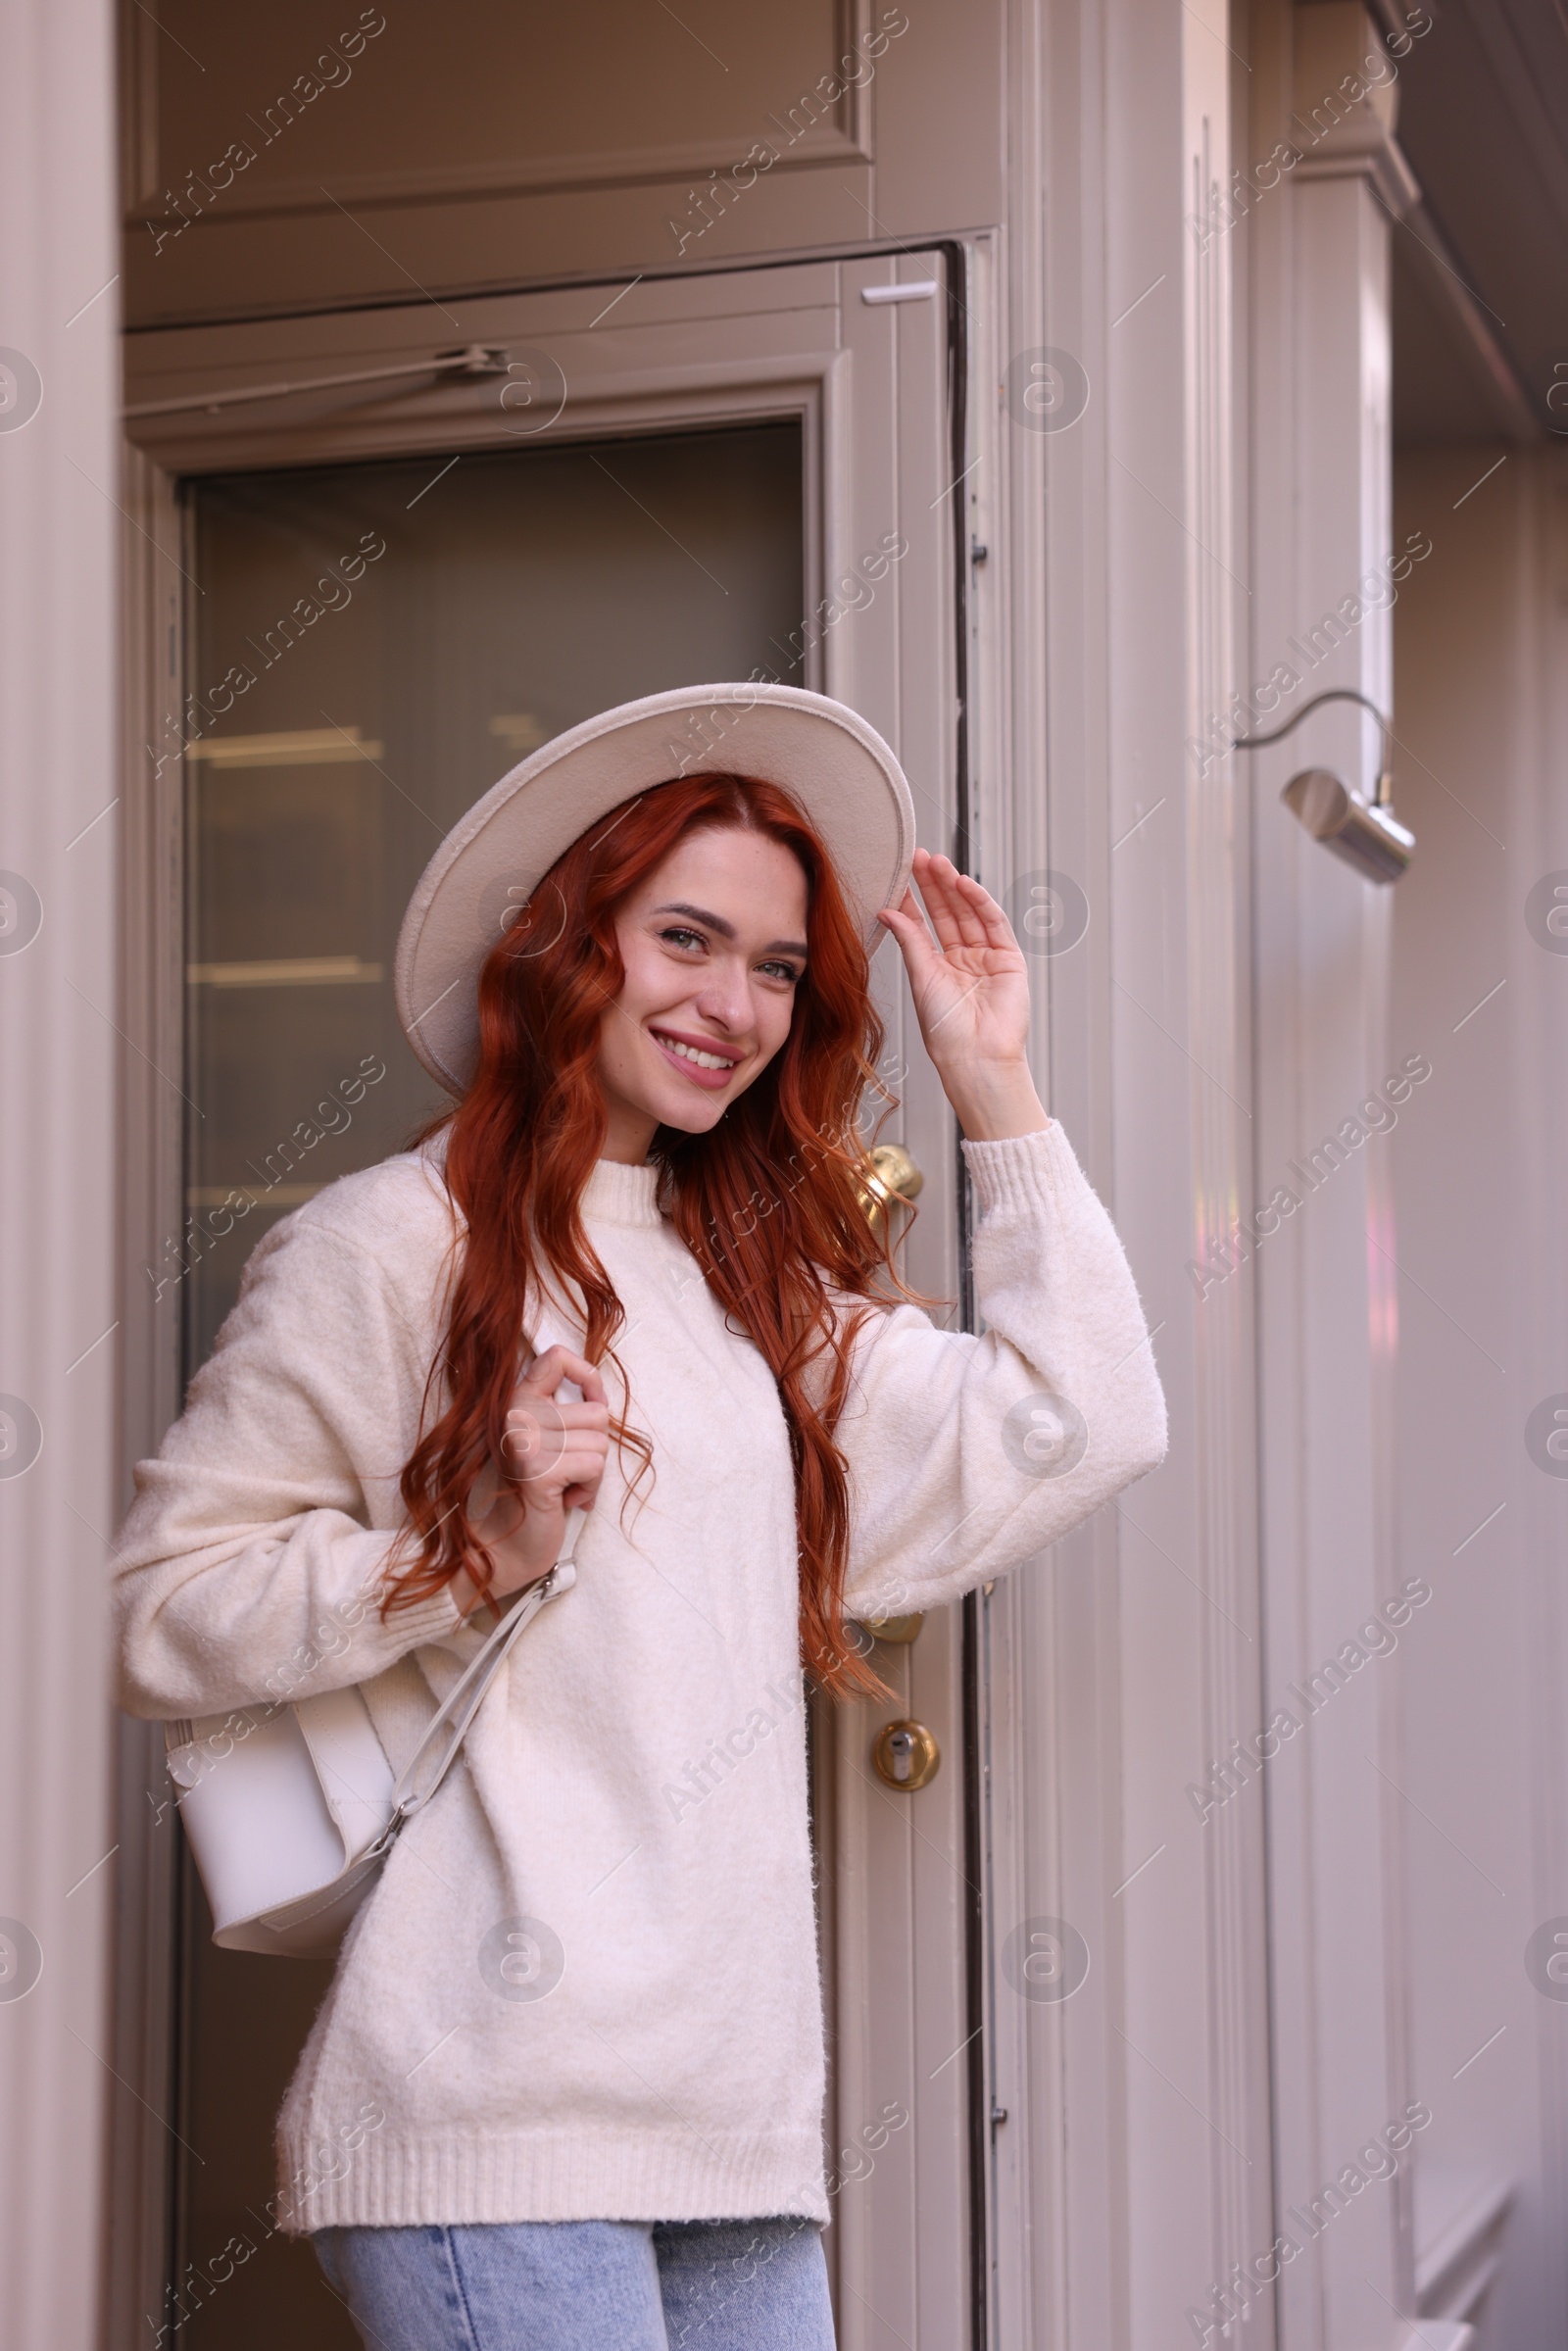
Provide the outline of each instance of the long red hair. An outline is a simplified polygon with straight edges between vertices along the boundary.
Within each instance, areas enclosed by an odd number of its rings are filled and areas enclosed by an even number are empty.
[[[445,1398],[403,1470],[402,1493],[417,1553],[394,1580],[390,1607],[432,1596],[465,1566],[482,1591],[494,1566],[467,1514],[467,1496],[487,1462],[503,1459],[506,1409],[518,1373],[527,1311],[551,1275],[580,1301],[588,1359],[621,1366],[612,1348],[623,1311],[581,1222],[579,1197],[606,1141],[607,1117],[596,1070],[602,1018],[625,983],[614,917],[635,888],[692,829],[735,827],[764,834],[791,851],[808,876],[808,959],[784,1048],[712,1131],[696,1136],[662,1126],[654,1143],[662,1205],[726,1313],[752,1339],[774,1375],[791,1444],[795,1487],[802,1658],[824,1690],[887,1694],[847,1630],[843,1604],[850,1523],[847,1465],[833,1434],[846,1397],[850,1347],[874,1297],[906,1291],[863,1208],[867,1151],[857,1119],[867,1086],[891,1100],[875,1071],[884,1034],[868,993],[868,956],[820,835],[781,788],[727,773],[700,773],[654,788],[593,826],[560,858],[487,956],[478,982],[480,1063],[460,1105],[423,1128],[419,1143],[449,1124],[445,1181],[468,1227],[452,1285],[445,1336],[426,1389],[426,1413]],[[633,1427],[629,1399],[613,1433],[638,1459],[633,1487],[652,1467],[648,1441]],[[829,1291],[868,1303],[834,1313]]]

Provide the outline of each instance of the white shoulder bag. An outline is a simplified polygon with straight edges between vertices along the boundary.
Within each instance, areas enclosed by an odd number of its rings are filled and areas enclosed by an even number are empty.
[[[329,1950],[370,1891],[386,1854],[407,1821],[432,1798],[447,1774],[502,1662],[541,1608],[575,1583],[574,1546],[585,1513],[576,1508],[567,1513],[562,1555],[553,1569],[514,1599],[439,1708],[403,1772],[394,1773],[359,1686],[288,1702],[165,1725],[168,1770],[183,1792],[176,1800],[214,1920],[217,1945],[254,1952],[305,1956]]]

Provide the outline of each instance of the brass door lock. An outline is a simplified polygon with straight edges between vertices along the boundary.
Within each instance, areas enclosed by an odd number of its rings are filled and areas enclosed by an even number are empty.
[[[928,1783],[939,1769],[940,1751],[935,1738],[923,1724],[913,1720],[896,1720],[885,1725],[873,1743],[872,1762],[883,1783],[901,1792],[913,1792]]]
[[[923,1611],[878,1618],[863,1618],[858,1620],[863,1630],[878,1641],[897,1645],[910,1644],[917,1637],[923,1624]]]

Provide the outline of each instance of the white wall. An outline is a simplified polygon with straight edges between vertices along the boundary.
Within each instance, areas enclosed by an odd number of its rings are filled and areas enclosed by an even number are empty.
[[[13,0],[0,17],[0,2335],[8,2342],[82,2351],[97,2340],[108,1975],[115,1874],[109,1831],[103,1558],[117,1506],[115,1444],[117,864],[114,586],[117,563],[117,263],[112,180],[113,58],[108,14],[91,0]]]
[[[1526,1944],[1544,1923],[1568,1913],[1568,1782],[1563,1734],[1564,1567],[1568,1554],[1568,1480],[1544,1474],[1526,1447],[1527,1417],[1542,1400],[1568,1390],[1568,1263],[1562,1221],[1568,956],[1544,948],[1526,906],[1539,878],[1568,868],[1568,475],[1561,455],[1468,447],[1400,458],[1396,532],[1425,532],[1434,550],[1405,585],[1396,612],[1399,804],[1418,834],[1418,859],[1395,898],[1394,995],[1396,1031],[1431,1056],[1434,1074],[1392,1137],[1400,1277],[1397,1465],[1404,1572],[1428,1578],[1436,1595],[1405,1641],[1407,1787],[1421,1806],[1406,1818],[1412,2073],[1435,2113],[1416,2173],[1418,2225],[1431,2236],[1442,2213],[1480,2208],[1492,2184],[1514,2186],[1501,2273],[1482,2333],[1488,2351],[1560,2341],[1568,2319],[1568,2263],[1562,2227],[1568,2000],[1546,1996],[1526,1966]]]

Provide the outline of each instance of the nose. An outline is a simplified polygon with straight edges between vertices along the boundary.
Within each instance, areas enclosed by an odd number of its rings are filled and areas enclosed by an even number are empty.
[[[744,958],[737,955],[724,955],[714,959],[704,976],[704,982],[695,1000],[695,1007],[703,1018],[725,1031],[730,1038],[737,1039],[747,1033],[753,1024],[749,976]]]

